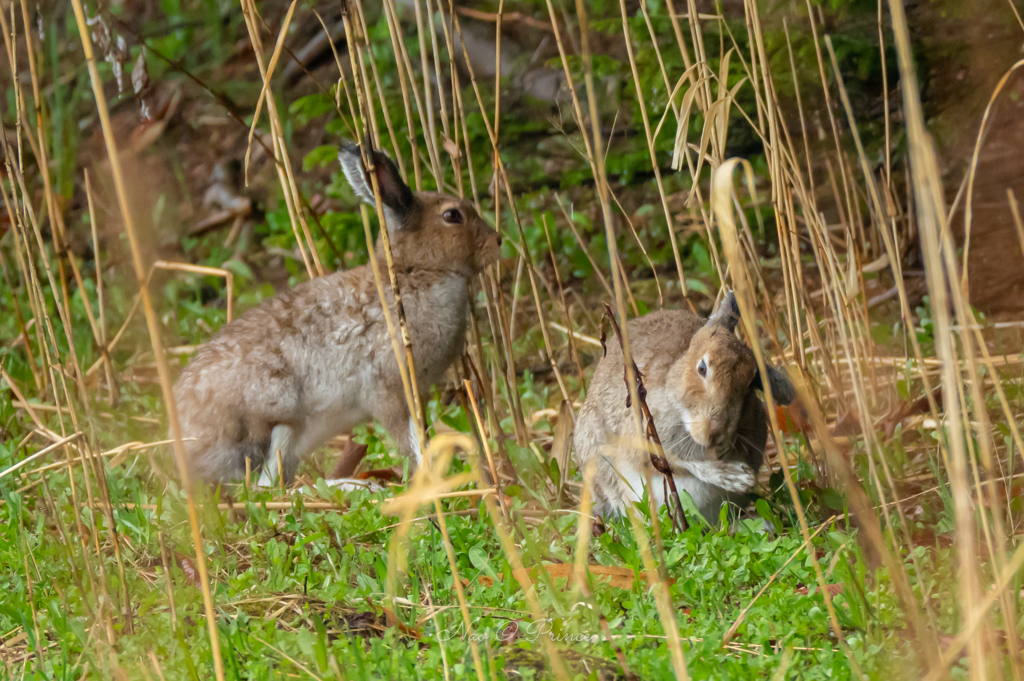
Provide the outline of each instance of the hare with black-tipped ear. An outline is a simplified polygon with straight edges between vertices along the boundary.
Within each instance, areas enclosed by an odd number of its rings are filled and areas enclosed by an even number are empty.
[[[754,354],[734,333],[740,315],[733,293],[728,293],[707,321],[688,311],[658,311],[633,320],[625,325],[632,356],[639,368],[647,391],[646,401],[656,425],[679,492],[687,491],[704,517],[716,525],[723,502],[738,500],[755,485],[768,435],[766,410],[756,391],[766,388],[759,374]],[[574,441],[580,468],[592,459],[597,467],[594,483],[596,511],[605,516],[622,515],[626,505],[641,500],[650,471],[652,483],[650,494],[660,505],[665,503],[666,487],[663,477],[651,468],[649,451],[638,445],[644,438],[637,430],[634,412],[626,406],[622,350],[612,341],[596,369],[590,388],[577,420]],[[768,386],[776,403],[789,404],[795,396],[793,386],[782,372],[768,366]]]
[[[174,392],[184,437],[188,465],[193,475],[212,482],[243,477],[248,457],[254,470],[262,466],[261,484],[267,486],[279,475],[290,482],[303,458],[329,439],[372,417],[382,424],[409,459],[412,472],[421,456],[379,294],[369,264],[306,282],[249,311],[222,328],[193,358],[176,383]],[[499,257],[500,238],[466,201],[438,192],[412,192],[384,152],[368,149],[366,157],[376,178],[390,241],[413,351],[417,386],[424,395],[462,352],[470,308],[470,280]],[[370,175],[361,148],[350,144],[342,148],[338,158],[348,181],[362,201],[375,205]],[[394,324],[398,323],[393,292],[385,273],[385,296]]]

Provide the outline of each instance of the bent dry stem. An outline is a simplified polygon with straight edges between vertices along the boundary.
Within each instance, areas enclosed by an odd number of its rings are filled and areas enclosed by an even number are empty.
[[[634,360],[630,359],[632,366],[632,373],[624,366],[624,380],[627,388],[626,407],[631,409],[632,395],[629,383],[630,373],[634,377],[637,400],[636,410],[640,410],[644,427],[644,435],[654,448],[648,451],[653,469],[663,475],[671,495],[671,516],[675,529],[680,532],[686,531],[689,527],[676,486],[673,471],[666,457],[652,416],[646,401],[646,391],[641,374]],[[620,347],[623,347],[623,338],[621,329],[609,305],[605,303],[605,311],[602,319],[601,340],[602,349],[606,355],[606,337],[603,320],[608,318],[616,334]]]

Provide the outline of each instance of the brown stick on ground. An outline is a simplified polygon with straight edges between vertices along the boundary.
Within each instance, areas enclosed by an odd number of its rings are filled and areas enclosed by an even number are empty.
[[[646,391],[639,368],[630,357],[635,378],[638,402],[645,423],[644,434],[647,440],[653,444],[655,451],[649,451],[650,460],[653,467],[665,477],[671,494],[670,498],[671,516],[675,528],[679,531],[686,531],[688,526],[675,482],[673,472],[664,452],[653,418],[646,402]],[[603,318],[610,320],[619,342],[620,348],[624,347],[621,329],[610,307],[606,302]],[[629,388],[629,373],[624,364],[624,379],[627,389],[626,404],[627,408],[633,407]],[[601,340],[602,347],[606,355],[606,331],[602,319]]]

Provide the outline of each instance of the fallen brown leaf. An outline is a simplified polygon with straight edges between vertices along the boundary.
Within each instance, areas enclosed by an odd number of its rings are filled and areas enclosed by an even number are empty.
[[[843,592],[844,586],[841,582],[834,584],[827,584],[826,588],[830,596],[833,597]],[[809,595],[809,589],[811,588],[806,585],[796,588],[795,593],[802,595]]]
[[[421,632],[417,629],[412,628],[400,621],[393,611],[386,607],[380,606],[380,610],[382,610],[389,627],[395,627],[401,633],[412,638],[421,639]]]
[[[776,414],[780,429],[783,433],[792,434],[802,433],[806,434],[812,431],[808,413],[805,407],[797,397],[791,405],[786,406],[776,405]]]
[[[590,574],[616,588],[628,590],[632,588],[636,578],[632,569],[618,566],[588,565],[587,568]],[[574,565],[568,563],[544,564],[542,566],[527,569],[514,571],[515,576],[525,590],[527,581],[531,583],[536,581],[538,569],[544,569],[552,579],[567,578],[570,585],[574,578]],[[479,575],[475,581],[486,587],[493,586],[494,580],[491,576]],[[639,574],[646,582],[651,583],[652,577],[649,572],[643,571]],[[462,579],[464,586],[470,585],[470,579]],[[498,580],[504,580],[504,573],[498,573]],[[676,582],[671,576],[668,581],[670,585]]]
[[[442,134],[442,146],[452,159],[458,159],[461,155],[461,151],[456,143],[446,135]]]
[[[484,587],[489,587],[494,585],[495,579],[489,576],[481,574],[477,577],[475,581],[479,584]],[[465,578],[461,578],[462,584],[466,587],[470,586],[472,580]]]
[[[587,568],[590,574],[614,587],[622,589],[631,589],[635,581],[636,577],[632,569],[624,567],[616,566],[588,565]],[[560,564],[547,564],[528,570],[530,580],[536,579],[537,569],[545,569],[552,579],[567,578],[571,584],[574,577],[574,564],[562,563]],[[647,572],[640,572],[640,577],[649,584],[657,578]],[[524,583],[523,574],[519,572],[516,576],[520,583]],[[673,584],[674,580],[669,577],[669,584]]]
[[[393,468],[385,468],[381,469],[375,469],[361,472],[355,478],[365,480],[371,479],[391,483],[400,483],[402,479],[402,473]]]

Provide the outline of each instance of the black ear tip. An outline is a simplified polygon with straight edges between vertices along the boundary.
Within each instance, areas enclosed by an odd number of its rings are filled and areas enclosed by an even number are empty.
[[[772,395],[776,402],[783,405],[789,405],[796,399],[796,391],[793,384],[785,372],[775,369],[771,369],[773,374],[770,380]]]
[[[727,294],[724,303],[728,308],[733,315],[740,316],[740,311],[736,297],[734,291],[730,290]]]
[[[708,323],[723,326],[731,332],[734,330],[740,319],[740,311],[733,291],[729,290],[726,294],[716,306],[711,316],[708,320]]]
[[[368,133],[361,143],[354,142],[346,140],[341,144],[340,151],[343,153],[352,155],[362,158],[363,149],[367,150],[368,154],[377,157],[383,154],[375,149],[372,143],[372,139]]]
[[[350,141],[346,141],[339,147],[339,155],[352,156],[357,158],[361,158],[360,146]]]
[[[723,318],[731,317],[737,320],[740,318],[740,311],[734,291],[730,289],[722,299],[717,308],[720,311]]]
[[[770,391],[773,401],[777,404],[785,406],[791,404],[796,398],[796,391],[794,386],[784,371],[769,366],[767,367],[768,379],[766,386],[760,373],[756,373],[754,378],[751,384],[751,388],[766,392]]]

